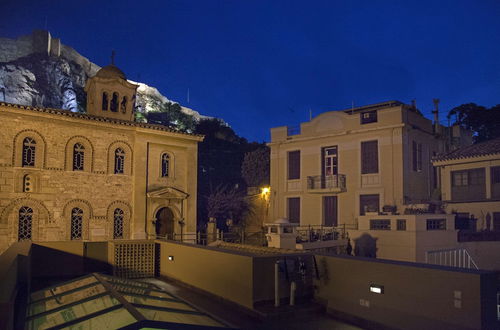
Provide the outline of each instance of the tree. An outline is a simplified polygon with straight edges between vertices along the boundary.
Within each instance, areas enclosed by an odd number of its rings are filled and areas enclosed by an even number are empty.
[[[270,181],[270,151],[268,147],[264,145],[258,149],[246,153],[243,161],[241,170],[242,176],[248,186],[256,187],[269,185]]]
[[[247,213],[251,212],[251,207],[249,202],[244,193],[235,187],[229,189],[227,186],[218,186],[211,194],[206,197],[206,205],[208,217],[218,219],[219,223],[219,227],[224,225],[224,221],[227,219],[232,219],[236,225],[242,220]]]
[[[500,104],[490,108],[483,107],[474,103],[469,103],[461,105],[450,110],[447,117],[451,119],[454,115],[456,119],[455,123],[466,129],[468,129],[474,132],[474,142],[476,143],[500,137]]]

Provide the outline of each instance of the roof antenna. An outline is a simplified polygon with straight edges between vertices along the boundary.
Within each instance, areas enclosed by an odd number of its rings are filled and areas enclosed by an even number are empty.
[[[190,91],[188,87],[187,92],[187,102],[189,105],[190,99]]]
[[[115,63],[114,64],[115,60],[115,50],[112,50],[111,57],[111,65],[114,65]]]
[[[313,120],[312,119],[312,110],[310,107],[309,112],[309,121]]]

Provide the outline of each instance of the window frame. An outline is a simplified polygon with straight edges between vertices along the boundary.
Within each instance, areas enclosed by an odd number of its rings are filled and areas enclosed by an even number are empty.
[[[391,220],[389,219],[370,219],[369,224],[370,222],[370,230],[391,230]]]
[[[286,211],[287,217],[290,223],[295,223],[300,224],[301,216],[301,197],[287,197],[286,206]],[[297,202],[297,213],[298,219],[291,218],[291,211],[295,211],[293,210],[291,210],[291,205],[290,203],[292,200]],[[299,221],[294,221],[297,220]]]
[[[302,151],[298,150],[287,151],[287,179],[290,180],[299,180],[301,177],[301,152]],[[292,164],[295,164],[292,162],[297,162],[296,168],[292,168]],[[295,158],[290,158],[293,157]]]
[[[22,153],[21,166],[24,167],[36,167],[36,154],[37,144],[36,139],[29,136],[28,136],[23,139],[22,144]]]
[[[359,197],[359,211],[361,216],[364,215],[366,215],[366,212],[380,212],[380,194],[360,194]],[[363,199],[375,198],[375,196],[377,196],[378,208],[378,210],[376,211],[365,210],[363,206],[365,205],[362,202]]]
[[[372,110],[368,111],[364,111],[360,113],[360,124],[363,125],[367,124],[374,123],[378,122],[378,119],[377,110]]]
[[[123,148],[119,147],[118,146],[115,150],[114,155],[114,174],[125,174],[125,162],[126,152]]]
[[[368,174],[378,174],[380,169],[379,164],[379,151],[378,140],[370,140],[366,141],[361,141],[360,147],[361,169],[361,175]],[[376,150],[376,152],[373,151]],[[375,145],[373,146],[370,145]]]
[[[75,207],[71,209],[70,218],[71,216],[70,223],[70,240],[83,240],[84,232],[83,234],[84,210],[78,207]],[[80,228],[75,228],[75,227],[79,227]]]
[[[436,219],[426,219],[426,230],[429,231],[441,230],[445,230],[447,229],[446,218],[440,218]]]
[[[85,145],[79,142],[76,142],[73,146],[73,161],[72,163],[73,167],[73,171],[84,171],[85,169]]]

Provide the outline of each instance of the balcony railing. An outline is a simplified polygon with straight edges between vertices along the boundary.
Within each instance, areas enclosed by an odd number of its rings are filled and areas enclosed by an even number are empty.
[[[332,175],[324,176],[326,175],[310,176],[307,177],[307,189],[311,192],[346,192],[346,176],[343,174],[338,174],[336,175]]]

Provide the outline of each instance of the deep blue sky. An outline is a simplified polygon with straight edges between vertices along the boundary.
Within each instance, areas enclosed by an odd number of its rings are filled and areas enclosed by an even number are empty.
[[[156,87],[169,98],[208,115],[223,118],[241,135],[251,140],[268,141],[270,127],[297,124],[308,119],[310,108],[315,116],[321,112],[358,106],[394,99],[409,103],[413,98],[424,113],[430,116],[433,98],[441,98],[442,120],[448,110],[463,103],[474,102],[488,107],[500,103],[500,0],[442,1],[357,1],[197,0],[128,1],[124,0],[0,0],[0,36],[13,37],[31,33],[33,29],[46,27],[54,35],[100,66],[108,64],[112,48],[117,52],[116,63],[130,78]],[[190,104],[186,103],[188,87],[190,91]]]

